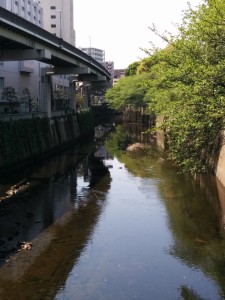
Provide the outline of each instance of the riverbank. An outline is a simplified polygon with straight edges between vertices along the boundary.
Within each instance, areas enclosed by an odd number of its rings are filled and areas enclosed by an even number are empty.
[[[225,145],[224,143],[225,139],[225,131],[221,131],[218,135],[214,142],[213,149],[211,156],[207,160],[208,165],[207,169],[211,170],[212,172],[225,188]],[[160,128],[163,122],[163,118],[159,116],[155,117],[156,116],[147,115],[144,110],[140,108],[136,108],[130,105],[125,110],[124,116],[124,120],[129,124],[138,124],[141,126],[148,126],[149,129],[152,126],[156,128]],[[164,149],[165,147],[165,136],[163,131],[156,130],[155,134],[157,137],[157,142],[160,147]],[[202,152],[204,152],[203,150],[202,148]]]

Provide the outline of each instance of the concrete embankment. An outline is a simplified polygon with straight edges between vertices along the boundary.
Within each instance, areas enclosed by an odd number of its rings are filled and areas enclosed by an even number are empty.
[[[52,118],[37,118],[13,121],[5,122],[0,122],[0,169],[5,170],[14,168],[15,166],[22,165],[26,162],[32,161],[38,158],[46,157],[52,153],[56,152],[65,147],[71,144],[71,145],[83,137],[86,136],[92,132],[94,125],[92,113],[89,109],[75,115],[68,115]]]
[[[225,132],[222,132],[221,146],[219,152],[218,158],[216,162],[215,170],[215,174],[216,176],[222,184],[224,187],[225,185],[225,146],[224,142],[225,136]]]

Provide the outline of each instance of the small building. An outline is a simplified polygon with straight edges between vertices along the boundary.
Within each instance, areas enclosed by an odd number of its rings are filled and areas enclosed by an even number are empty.
[[[120,78],[124,77],[125,75],[125,69],[115,69],[114,72],[113,84],[116,84]]]

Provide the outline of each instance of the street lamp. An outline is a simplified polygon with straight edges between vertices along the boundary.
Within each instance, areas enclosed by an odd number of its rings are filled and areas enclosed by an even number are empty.
[[[90,56],[92,56],[91,53],[91,36],[89,36],[89,48]]]
[[[60,17],[60,38],[62,38],[62,11],[61,10],[57,10],[58,13],[59,11]]]

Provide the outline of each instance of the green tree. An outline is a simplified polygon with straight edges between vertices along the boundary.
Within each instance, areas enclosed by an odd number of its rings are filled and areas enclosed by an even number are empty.
[[[3,101],[7,101],[9,105],[9,110],[10,108],[11,113],[13,113],[15,112],[15,108],[18,104],[18,97],[15,89],[14,88],[9,86],[10,87],[5,87],[2,92],[1,97],[1,98]]]
[[[138,61],[136,62],[135,62],[129,65],[127,69],[125,71],[125,76],[131,76],[136,75],[138,66],[139,66],[140,62]]]
[[[23,93],[21,100],[25,103],[27,103],[29,108],[29,112],[31,112],[34,104],[33,102],[34,98],[31,96],[31,92],[30,92],[29,88],[25,87],[22,91],[22,95]]]
[[[56,110],[61,110],[66,108],[68,104],[68,98],[64,90],[60,89],[57,89],[53,94],[53,107],[54,105]]]
[[[225,17],[224,0],[206,0],[195,10],[190,7],[185,14],[177,36],[173,38],[172,34],[160,34],[153,25],[150,29],[169,44],[165,49],[151,49],[146,52],[149,56],[141,61],[136,70],[136,75],[126,78],[111,90],[107,91],[107,98],[114,108],[120,108],[128,104],[138,103],[141,105],[147,103],[150,111],[164,117],[161,127],[165,132],[168,138],[169,156],[181,169],[192,173],[209,171],[213,164],[212,157],[216,155],[219,145],[217,141],[221,131],[224,127],[225,99],[225,27],[224,23]]]
[[[176,40],[170,39],[170,45],[172,45],[172,51],[161,53],[161,64],[156,67],[157,78],[152,83],[151,87],[146,95],[145,100],[151,103],[151,107],[156,113],[164,116],[164,122],[163,126],[166,131],[169,138],[170,154],[171,158],[185,171],[198,172],[204,172],[209,170],[209,166],[213,164],[209,159],[214,156],[217,150],[216,143],[219,133],[223,129],[225,104],[224,91],[224,82],[225,52],[223,47],[225,40],[225,32],[224,21],[225,13],[223,7],[224,1],[218,0],[210,1],[210,6],[206,0],[196,11],[190,8],[186,13],[182,24],[179,29],[179,34]]]
[[[139,74],[141,75],[130,76],[121,78],[113,87],[106,92],[105,97],[110,106],[115,109],[119,110],[123,110],[125,106],[130,105],[128,104],[139,106],[145,106],[146,104],[144,101],[144,97],[146,93],[148,90],[150,75],[148,74]]]

